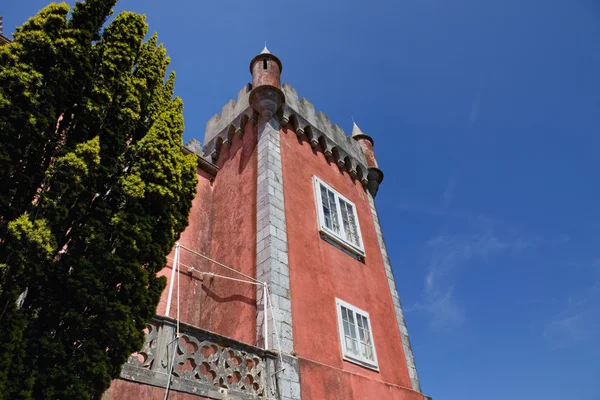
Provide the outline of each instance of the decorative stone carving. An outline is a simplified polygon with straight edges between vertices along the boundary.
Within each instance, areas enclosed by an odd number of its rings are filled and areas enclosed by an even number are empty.
[[[151,369],[155,360],[157,343],[158,324],[155,320],[146,325],[145,332],[145,340],[142,349],[138,352],[131,355],[128,361],[128,364],[140,368]]]
[[[250,392],[262,397],[265,391],[265,366],[261,358],[254,354],[238,350],[231,347],[225,347],[208,340],[202,340],[184,333],[177,342],[177,353],[172,374],[187,380],[197,381],[233,391]]]
[[[175,341],[176,321],[167,317],[157,316],[145,327],[145,339],[142,349],[131,356],[121,372],[120,378],[165,388],[170,379],[170,389],[215,399],[230,400],[265,400],[278,398],[278,388],[275,372],[282,367],[277,367],[276,354],[184,323],[180,323],[180,337]]]

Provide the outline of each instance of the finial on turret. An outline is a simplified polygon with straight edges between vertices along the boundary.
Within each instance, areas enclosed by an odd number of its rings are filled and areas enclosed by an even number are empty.
[[[373,143],[373,139],[368,135],[364,133],[356,123],[352,117],[353,125],[353,127],[351,137],[355,140],[366,139],[370,141],[372,145]]]
[[[260,54],[270,54],[272,53],[268,50],[267,46],[267,42],[265,41],[264,49],[262,50]]]
[[[352,135],[353,136],[364,135],[364,134],[361,129],[360,129],[352,117],[353,124]]]

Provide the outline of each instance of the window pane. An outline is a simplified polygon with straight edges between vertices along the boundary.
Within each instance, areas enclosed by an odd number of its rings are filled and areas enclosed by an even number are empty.
[[[366,317],[363,315],[358,316],[362,319],[362,323],[361,325],[364,329],[368,331],[369,330],[368,326],[368,322],[367,317]]]
[[[325,226],[335,232],[339,234],[339,226],[334,194],[324,186],[320,184],[321,197],[321,201],[323,210]]]
[[[347,336],[350,336],[350,327],[347,321],[343,321],[344,334]]]
[[[355,219],[353,206],[341,199],[339,199],[340,209],[341,209],[342,219],[344,230],[347,240],[356,245],[359,245],[358,241],[357,228]]]
[[[353,353],[353,348],[352,339],[346,336],[345,339],[345,348],[346,352]]]
[[[346,352],[356,356],[360,356],[359,345],[359,341],[357,340],[356,327],[354,320],[354,315],[353,311],[349,310],[341,305],[341,309],[343,330],[344,330],[344,346]]]
[[[352,342],[353,346],[352,352],[354,353],[352,354],[358,355],[356,356],[360,355],[358,348],[358,345],[357,340],[353,340]]]
[[[355,335],[354,328],[355,330],[354,316],[352,311],[349,310],[347,311],[348,315],[348,321],[352,328],[352,331],[353,337],[357,337]]]
[[[331,219],[331,215],[327,193],[327,189],[323,186],[322,185],[320,186],[321,190],[321,201],[323,210],[325,226],[331,229],[332,228]]]
[[[361,315],[357,314],[357,318],[360,334],[361,348],[363,357],[369,360],[374,361],[374,355],[372,343],[368,326],[368,322],[366,317]]]
[[[329,195],[329,204],[331,208],[333,230],[337,233],[339,234],[340,232],[339,222],[337,212],[336,202],[334,193],[330,191],[328,191]]]
[[[354,211],[352,206],[348,204],[348,211],[350,230],[349,240],[356,245],[359,245],[358,230],[355,217]]]

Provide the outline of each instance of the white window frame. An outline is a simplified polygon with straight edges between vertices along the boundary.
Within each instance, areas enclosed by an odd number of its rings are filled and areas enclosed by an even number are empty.
[[[371,324],[371,320],[369,313],[354,306],[336,297],[336,307],[338,322],[338,328],[342,355],[344,360],[355,363],[368,368],[379,371],[377,354],[373,336],[373,330]],[[356,354],[346,351],[342,312],[342,306],[354,313],[354,316],[356,337],[359,343],[359,354]],[[361,350],[360,338],[358,329],[358,325],[356,317],[357,314],[366,317],[368,325],[374,360],[370,360],[362,355]]]
[[[319,231],[327,236],[337,243],[353,252],[363,256],[365,255],[359,220],[357,213],[357,208],[355,204],[342,195],[336,190],[317,177],[313,175],[313,183],[316,209],[317,207],[318,225]],[[339,234],[326,226],[325,221],[325,217],[323,212],[323,208],[320,185],[322,185],[333,193],[336,197],[336,211],[338,218],[338,224],[340,227],[340,232]],[[357,236],[358,240],[358,245],[355,244],[348,240],[343,226],[341,209],[340,208],[339,199],[340,199],[352,206],[354,219],[356,223]]]

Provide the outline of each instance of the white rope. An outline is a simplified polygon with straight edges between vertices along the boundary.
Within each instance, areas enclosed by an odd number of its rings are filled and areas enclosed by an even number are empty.
[[[269,346],[268,321],[268,289],[266,284],[264,284],[263,287],[263,319],[264,333],[263,331],[264,339],[264,346],[265,350],[268,350]]]
[[[170,312],[172,296],[173,289],[175,277],[175,266],[173,266],[171,273],[171,278],[170,278],[168,295],[166,308],[165,315],[165,316],[169,317],[170,316]],[[177,251],[179,244],[180,243],[176,243],[176,258],[177,256]]]
[[[200,274],[214,277],[226,279],[239,282],[246,283],[259,286],[260,285],[264,285],[264,283],[259,281],[255,282],[253,281],[249,281],[241,279],[234,278],[222,275],[216,274],[212,272],[207,272],[201,271],[195,268],[180,262],[179,264],[189,269],[188,272],[190,272],[194,271]],[[174,259],[167,257],[168,260],[170,260],[174,262]]]
[[[168,395],[171,381],[172,377],[172,373],[176,354],[176,350],[178,337],[177,337],[170,343],[173,343],[173,354],[170,365],[168,368],[167,381],[166,389],[165,393],[164,400],[167,400]],[[168,351],[168,344],[167,346],[167,353]]]
[[[173,353],[168,370],[167,382],[164,400],[167,400],[170,387],[176,354],[177,343],[180,337],[180,283],[181,265],[187,267],[190,272],[195,271],[201,274],[248,284],[263,286],[264,309],[265,339],[265,349],[268,349],[268,307],[270,307],[273,324],[279,356],[281,368],[272,375],[275,375],[285,370],[283,362],[281,343],[279,332],[277,326],[272,299],[272,294],[269,285],[254,278],[238,271],[204,255],[183,246],[178,243],[176,245],[175,259],[168,257],[173,263],[165,316],[169,317],[170,308],[175,277],[177,271],[177,305],[176,332],[175,339],[170,343],[173,343]],[[203,272],[180,262],[180,250],[182,248],[196,255],[227,269],[248,279],[248,280],[239,279],[221,275],[210,272]],[[166,348],[168,352],[169,343]]]
[[[180,250],[180,245],[178,245],[177,252],[177,307],[177,317],[176,334],[176,338],[180,338],[180,273],[181,275],[180,266],[180,257],[181,259]]]
[[[268,300],[271,310],[271,312],[273,320],[273,324],[275,332],[276,340],[277,343],[280,360],[281,368],[279,371],[275,372],[275,374],[280,372],[284,370],[282,352],[281,344],[274,313],[270,288],[268,288]]]
[[[186,246],[180,246],[181,248],[186,250],[196,255],[216,264],[229,270],[233,272],[243,276],[248,279],[255,282],[259,282],[258,280],[237,270],[219,262],[209,257],[190,249],[185,247]]]
[[[172,371],[173,371],[177,345],[180,335],[180,272],[180,245],[178,242],[176,245],[175,257],[172,276],[177,269],[177,307],[176,330],[176,334],[174,340],[172,341],[173,345],[173,353],[170,365],[168,369],[167,382],[164,400],[167,400],[168,395],[172,378]],[[169,297],[170,298],[172,294],[172,285],[173,281],[171,281]],[[168,306],[170,306],[170,302],[169,300]],[[168,350],[168,344],[167,346],[167,352]]]

